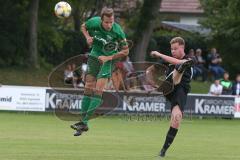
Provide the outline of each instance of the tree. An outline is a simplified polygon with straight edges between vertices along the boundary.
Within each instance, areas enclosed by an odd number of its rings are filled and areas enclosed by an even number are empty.
[[[239,59],[240,49],[240,32],[239,28],[240,24],[240,0],[233,0],[229,1],[219,0],[201,0],[202,7],[204,8],[205,13],[206,17],[202,22],[202,24],[206,27],[210,28],[212,30],[211,37],[212,43],[219,49],[221,54],[223,57],[223,61],[225,65],[224,67],[233,74],[236,74],[236,72],[239,72],[240,64],[238,60]]]
[[[141,9],[138,23],[136,27],[135,38],[136,45],[134,49],[134,60],[137,61],[144,61],[146,56],[146,53],[151,36],[152,35],[156,18],[158,16],[159,12],[160,4],[161,4],[161,0],[144,0],[144,1],[143,5]]]
[[[114,0],[83,0],[79,1],[73,0],[71,2],[73,9],[72,15],[73,15],[74,30],[76,31],[80,31],[81,22],[82,22],[89,18],[98,15],[99,17],[102,8],[105,6],[109,6],[109,4],[114,2]]]
[[[32,67],[37,68],[39,67],[38,60],[38,50],[37,46],[38,40],[37,32],[38,20],[38,14],[39,0],[31,0],[30,5],[30,9],[29,26],[29,63],[28,65]]]
[[[1,10],[0,11],[0,25],[0,38],[0,51],[1,55],[0,60],[0,66],[4,66],[4,67],[8,66],[17,65],[23,65],[26,58],[27,58],[26,39],[26,34],[27,22],[26,24],[27,16],[26,9],[28,5],[28,0],[22,0],[20,1],[16,0],[13,0],[9,1],[0,1]]]

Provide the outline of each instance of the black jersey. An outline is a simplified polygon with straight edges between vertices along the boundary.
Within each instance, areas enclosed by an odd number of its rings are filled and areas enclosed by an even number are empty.
[[[174,86],[174,88],[182,87],[186,93],[190,93],[189,92],[191,88],[190,84],[192,77],[192,67],[190,67],[186,69],[183,73],[182,79],[181,79],[180,83]],[[175,68],[175,65],[169,64],[168,65],[168,69],[166,73],[167,81],[171,81],[172,83],[172,75]],[[185,57],[184,55],[183,59],[187,59],[186,55]]]

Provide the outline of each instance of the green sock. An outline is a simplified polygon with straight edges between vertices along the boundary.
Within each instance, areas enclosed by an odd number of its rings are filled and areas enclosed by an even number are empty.
[[[84,95],[84,96],[81,103],[81,113],[80,111],[81,115],[81,118],[83,118],[86,114],[88,110],[91,100],[91,96],[87,95]]]
[[[90,119],[94,112],[102,103],[102,97],[99,95],[94,95],[94,97],[92,97],[92,99],[88,109],[87,112],[86,116],[83,118],[82,122],[86,124],[87,124],[89,119]]]

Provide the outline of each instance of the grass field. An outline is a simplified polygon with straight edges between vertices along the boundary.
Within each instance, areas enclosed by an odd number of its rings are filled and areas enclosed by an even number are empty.
[[[0,83],[4,85],[15,85],[32,86],[48,86],[48,75],[50,74],[51,70],[51,69],[42,68],[40,69],[29,69],[18,67],[13,67],[9,68],[1,68],[0,71],[1,76],[0,77]]]
[[[0,160],[158,160],[157,155],[165,138],[165,134],[168,128],[168,120],[146,121],[128,121],[122,117],[104,117],[95,119],[90,122],[90,131],[79,137],[72,136],[73,132],[69,127],[72,122],[61,121],[52,114],[0,112],[0,124],[1,128],[0,135]],[[201,120],[197,119],[191,120],[184,120],[180,131],[174,143],[169,150],[164,160],[240,160],[240,154],[239,150],[240,146],[239,136],[240,130],[240,120],[234,120],[215,119]]]

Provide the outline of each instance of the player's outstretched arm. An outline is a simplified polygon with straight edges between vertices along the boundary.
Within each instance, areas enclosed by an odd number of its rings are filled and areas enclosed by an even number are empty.
[[[85,23],[84,22],[81,26],[81,30],[83,34],[86,39],[89,46],[91,46],[93,42],[93,37],[90,36],[87,30]]]
[[[180,64],[184,62],[184,60],[180,60],[173,57],[168,56],[163,54],[156,51],[152,51],[150,54],[152,57],[161,58],[169,63],[176,65],[176,64]]]

